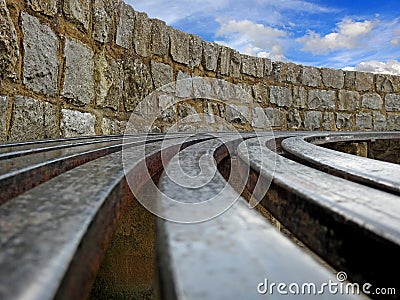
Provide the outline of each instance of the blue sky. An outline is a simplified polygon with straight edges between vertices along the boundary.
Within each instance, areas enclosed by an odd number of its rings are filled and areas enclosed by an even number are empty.
[[[366,71],[400,74],[400,0],[325,0],[313,1],[291,0],[249,0],[245,1],[223,0],[172,0],[168,1],[154,0],[150,1],[126,0],[135,10],[146,12],[150,17],[162,19],[175,28],[201,36],[204,40],[216,42],[229,46],[243,53],[279,60],[314,66],[351,69]]]

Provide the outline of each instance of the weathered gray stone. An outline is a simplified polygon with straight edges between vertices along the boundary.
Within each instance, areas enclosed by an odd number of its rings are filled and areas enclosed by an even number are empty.
[[[96,105],[100,107],[108,107],[113,109],[118,110],[120,106],[120,99],[123,92],[124,78],[124,74],[123,70],[122,63],[108,56],[103,52],[102,52],[95,55],[94,60],[94,76],[96,84],[95,89]]]
[[[322,129],[325,130],[335,130],[335,117],[333,112],[324,112],[323,120],[322,125]]]
[[[151,77],[150,72],[147,66],[140,60],[131,56],[127,56],[123,61],[124,75],[124,91],[122,97],[126,111],[133,111],[137,105],[141,102],[151,93],[153,89],[153,85]]]
[[[361,104],[362,107],[365,108],[378,110],[382,108],[383,101],[380,95],[376,93],[370,93],[362,95]]]
[[[249,113],[249,109],[248,106],[244,106],[238,105],[229,104],[226,108],[226,120],[231,123],[245,124],[250,121]]]
[[[135,12],[135,21],[134,36],[134,40],[135,52],[139,55],[143,57],[149,56],[150,52],[151,30],[152,22],[148,17],[146,13],[139,12]]]
[[[241,69],[241,56],[239,52],[235,50],[232,49],[230,53],[230,65],[229,76],[236,78],[240,77],[241,73],[240,71]]]
[[[78,41],[73,39],[66,39],[65,43],[64,54],[66,63],[65,66],[65,76],[62,96],[75,105],[82,106],[89,104],[93,100],[94,92],[94,87],[93,74],[94,68],[93,55],[93,51]]]
[[[168,28],[168,32],[170,40],[170,49],[171,55],[174,61],[180,63],[185,64],[185,65],[189,64],[190,58],[190,35],[179,30],[169,27]]]
[[[383,74],[377,74],[375,75],[376,81],[376,91],[378,92],[391,93],[395,93],[400,91],[400,77],[398,76]]]
[[[202,45],[202,41],[200,37],[192,34],[190,35],[189,44],[189,62],[188,66],[193,69],[193,68],[197,67],[201,64],[202,58],[202,52],[203,50]]]
[[[218,44],[214,43],[208,42],[203,41],[202,44],[203,50],[202,59],[203,65],[206,70],[213,71],[215,72],[217,70],[218,60],[219,48]]]
[[[339,90],[339,110],[354,111],[359,108],[359,104],[360,96],[358,92],[341,90],[340,92]]]
[[[270,59],[266,58],[262,59],[264,60],[264,77],[269,77],[271,74],[273,69],[272,62]]]
[[[356,72],[354,71],[344,71],[345,76],[344,87],[346,89],[355,89]]]
[[[177,112],[176,105],[176,100],[174,96],[166,95],[159,95],[158,100],[158,105],[159,117],[162,121],[171,122],[173,121],[175,117]]]
[[[223,100],[229,100],[233,99],[241,103],[245,103],[249,104],[255,101],[252,95],[252,86],[249,85],[244,83],[240,83],[238,84],[232,85],[229,83],[224,82],[225,87],[224,91],[227,91],[222,95],[224,96]]]
[[[162,57],[168,54],[169,46],[169,40],[166,23],[165,22],[158,19],[151,19],[152,24],[151,29],[152,33],[151,40],[151,52],[154,54]]]
[[[353,126],[353,115],[348,113],[336,113],[336,120],[337,118],[336,125],[337,129],[342,130],[351,130]]]
[[[277,86],[271,86],[270,89],[270,102],[279,105],[277,106],[282,106],[289,107],[292,103],[292,96],[291,91],[289,88]]]
[[[84,136],[95,135],[95,124],[96,118],[93,114],[89,113],[84,113],[74,110],[62,109],[61,112],[62,117],[61,120],[61,131],[63,137]]]
[[[113,134],[111,135],[120,134],[124,134],[127,122],[125,121],[123,121],[115,120],[107,118],[103,118],[101,124],[102,134],[107,135]]]
[[[209,124],[220,123],[219,118],[225,118],[225,109],[223,105],[218,103],[208,102],[205,105],[204,111],[205,115],[204,115],[206,123]]]
[[[287,115],[287,129],[297,129],[301,128],[302,122],[302,120],[299,111],[296,109],[289,109]]]
[[[280,128],[280,129],[284,128],[285,124],[285,113],[283,110],[275,108],[269,107],[265,108],[265,110],[267,117],[267,118],[272,127],[276,128],[274,129]]]
[[[119,8],[115,6],[113,1],[109,0],[94,0],[93,5],[93,31],[92,35],[94,40],[103,43],[108,43],[112,41],[114,37],[114,30],[115,16],[114,18],[115,11],[119,10]]]
[[[42,92],[49,95],[53,95],[57,93],[58,61],[58,51],[59,43],[57,37],[47,25],[41,25],[36,18],[25,13],[22,13],[22,28],[24,35],[24,40],[23,44],[25,53],[23,69],[24,73],[23,81],[26,86],[36,92]]]
[[[44,15],[53,16],[57,13],[57,0],[26,0],[27,3],[32,10],[44,14]]]
[[[135,13],[131,6],[126,4],[121,1],[120,4],[120,12],[119,19],[116,32],[116,38],[115,40],[116,44],[126,49],[130,49],[133,44],[133,39],[135,20]]]
[[[198,98],[209,99],[211,96],[211,87],[212,83],[209,82],[206,78],[202,77],[195,77],[195,75],[192,79],[193,89],[193,96],[194,98]]]
[[[282,62],[277,61],[273,61],[275,62],[272,62],[272,70],[271,74],[272,80],[274,80],[276,82],[285,82],[286,80],[285,72],[286,68],[286,64]]]
[[[70,20],[81,26],[86,30],[88,30],[90,18],[90,0],[64,0],[64,3],[63,8],[65,16]]]
[[[179,71],[177,75],[176,88],[176,96],[182,98],[188,98],[192,96],[193,88],[191,75],[183,73],[182,71]]]
[[[8,101],[8,97],[6,96],[0,96],[0,142],[5,142],[7,138],[7,117]]]
[[[22,97],[23,96],[16,96],[13,105],[13,109],[12,122],[10,130],[10,141],[20,141],[35,140],[47,138],[55,138],[59,137],[58,114],[58,110],[56,106],[49,103],[46,103],[35,99]]]
[[[385,99],[385,107],[386,111],[394,112],[399,111],[400,111],[400,95],[394,94],[386,94]]]
[[[400,114],[395,114],[389,113],[387,117],[387,130],[400,130]]]
[[[302,68],[301,66],[293,63],[286,63],[286,71],[286,81],[290,83],[296,84],[300,83]]]
[[[229,74],[230,62],[230,57],[231,49],[227,47],[223,46],[219,46],[220,51],[219,54],[219,71],[221,75],[227,75]]]
[[[195,108],[191,105],[187,103],[179,103],[178,110],[179,121],[181,122],[188,123],[194,123],[201,122],[201,118],[199,114],[197,112]]]
[[[307,91],[304,87],[298,86],[294,86],[293,89],[293,106],[297,108],[306,108],[307,106]]]
[[[254,98],[257,102],[265,104],[267,104],[269,99],[269,89],[267,84],[263,82],[259,82],[261,83],[258,83],[253,86]]]
[[[356,72],[356,76],[355,85],[357,91],[373,91],[374,89],[374,74],[370,73],[358,72]]]
[[[169,84],[174,81],[173,74],[173,70],[171,66],[166,64],[160,63],[153,61],[151,61],[151,72],[154,85],[156,89],[168,84]]]
[[[264,74],[264,62],[262,58],[254,57],[242,54],[241,57],[242,66],[241,71],[244,74],[249,75],[255,77],[262,78]]]
[[[263,108],[259,107],[255,107],[250,111],[252,112],[251,125],[253,128],[262,129],[268,129],[270,126],[268,119]]]
[[[335,92],[333,91],[321,90],[311,90],[309,91],[308,102],[308,108],[313,109],[335,109]]]
[[[344,73],[342,70],[334,69],[323,68],[321,69],[322,79],[323,83],[325,87],[329,87],[338,89],[342,89],[344,85]]]
[[[18,42],[16,31],[5,2],[5,0],[0,0],[0,79],[7,77],[11,78],[15,78],[16,74],[15,68],[18,58],[19,53]]]
[[[232,102],[232,100],[244,99],[241,103],[245,103],[245,99],[243,98],[245,97],[243,89],[240,89],[230,83],[223,80],[215,80],[211,81],[211,92],[210,97],[215,100],[225,102]]]
[[[356,120],[355,125],[356,129],[363,130],[368,129],[372,129],[372,117],[371,113],[364,112],[360,112],[356,114]]]
[[[305,112],[304,113],[304,128],[307,130],[315,130],[321,128],[322,114],[322,112],[318,111],[307,111]]]
[[[376,130],[380,131],[382,130],[386,130],[387,127],[386,116],[382,114],[379,112],[373,112],[373,129]]]
[[[302,70],[301,81],[303,85],[314,87],[319,87],[322,83],[322,81],[319,69],[314,67],[308,67],[304,66]]]

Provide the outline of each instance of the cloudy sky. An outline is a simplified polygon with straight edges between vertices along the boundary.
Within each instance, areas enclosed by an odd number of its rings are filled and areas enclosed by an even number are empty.
[[[325,67],[353,69],[364,71],[400,74],[400,0],[312,0],[308,1],[296,0],[248,0],[244,1],[226,0],[124,0],[136,10],[146,12],[150,17],[162,19],[169,25],[187,32],[199,35],[205,40],[217,42],[231,47],[243,53],[284,61],[289,61],[305,65]]]

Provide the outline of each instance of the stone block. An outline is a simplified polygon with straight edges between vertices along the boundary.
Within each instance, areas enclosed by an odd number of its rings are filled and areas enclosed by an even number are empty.
[[[353,90],[355,89],[356,73],[355,71],[344,71],[345,77],[344,85],[344,89],[349,89]]]
[[[176,86],[176,96],[182,98],[189,98],[192,96],[193,88],[192,79],[191,75],[184,73],[180,70],[177,75]]]
[[[253,98],[252,93],[253,89],[252,86],[244,83],[242,83],[231,85],[230,83],[224,84],[226,93],[225,94],[224,100],[229,100],[233,99],[240,102],[241,103],[245,103],[249,104],[254,102],[255,99]]]
[[[8,101],[8,97],[6,96],[0,96],[0,142],[6,142],[7,136],[7,117]]]
[[[194,76],[192,79],[193,91],[193,97],[195,98],[199,98],[208,99],[211,97],[211,93],[212,85],[214,81],[209,82],[206,78],[202,77],[198,77]]]
[[[272,127],[281,129],[285,127],[285,113],[283,110],[276,108],[268,107],[264,109],[268,120]]]
[[[90,18],[90,0],[64,0],[63,10],[66,17],[86,30],[88,30],[89,26]]]
[[[57,91],[58,65],[58,53],[59,43],[56,36],[49,26],[40,24],[36,18],[25,13],[22,13],[22,28],[24,35],[23,45],[25,54],[23,68],[23,83],[29,88],[36,92],[40,92],[49,95],[55,95]]]
[[[12,122],[10,130],[10,141],[20,141],[35,140],[49,138],[55,138],[59,137],[58,114],[58,109],[55,105],[34,99],[20,96],[16,96],[13,105],[13,109]]]
[[[360,112],[356,114],[355,119],[355,126],[357,130],[373,129],[372,128],[372,117],[371,113],[364,112]]]
[[[169,27],[168,28],[168,32],[170,40],[170,50],[173,61],[183,64],[188,65],[190,61],[190,35],[179,30]]]
[[[277,61],[273,61],[275,62],[272,62],[272,69],[271,76],[273,81],[278,82],[285,82],[286,80],[285,69],[286,71],[286,64],[282,62]]]
[[[120,107],[120,99],[123,92],[124,81],[124,75],[122,63],[108,56],[103,52],[95,55],[94,60],[94,77],[96,82],[95,89],[96,105],[99,107],[106,107],[111,108],[114,110],[118,110]]]
[[[226,108],[226,120],[231,123],[245,124],[250,121],[249,113],[249,109],[248,106],[237,105],[229,104]]]
[[[237,51],[232,49],[230,53],[230,65],[229,76],[236,78],[239,78],[241,75],[241,58],[242,60],[240,53]]]
[[[197,67],[201,64],[202,58],[202,53],[203,49],[202,45],[202,41],[200,37],[195,35],[190,35],[189,44],[189,62],[188,67],[193,68]]]
[[[93,100],[94,94],[94,82],[93,78],[94,66],[93,54],[92,50],[87,47],[77,40],[67,38],[65,42],[64,54],[65,60],[65,76],[62,95],[67,101],[79,106],[83,106],[88,104]]]
[[[131,6],[126,4],[121,1],[119,8],[120,13],[119,14],[119,18],[116,31],[116,36],[115,40],[116,44],[126,49],[130,49],[133,44],[133,38],[135,22],[135,12]]]
[[[32,10],[36,12],[39,12],[45,15],[50,16],[55,16],[57,12],[57,0],[26,0],[27,3]]]
[[[174,81],[173,74],[173,70],[171,66],[166,64],[160,63],[153,61],[151,61],[151,72],[154,85],[156,89],[157,89],[163,86],[171,83]]]
[[[150,46],[151,34],[152,34],[151,30],[152,22],[148,17],[146,13],[139,12],[135,12],[135,19],[134,36],[134,40],[135,52],[142,57],[146,57],[150,55]]]
[[[396,112],[400,111],[400,95],[394,94],[386,94],[385,99],[385,110],[389,112]]]
[[[127,122],[126,121],[112,120],[114,119],[104,118],[103,117],[101,125],[102,133],[102,134],[107,135],[124,134]]]
[[[324,112],[322,124],[322,129],[325,130],[335,130],[335,117],[333,112]]]
[[[277,86],[270,86],[270,96],[269,98],[271,103],[277,104],[279,106],[289,107],[292,103],[292,96],[291,91],[289,88]]]
[[[94,0],[93,5],[93,30],[92,35],[94,40],[103,43],[107,43],[111,42],[114,38],[115,26],[116,21],[114,16],[119,9],[114,1],[110,0]]]
[[[350,111],[354,111],[359,108],[359,106],[360,96],[358,92],[341,90],[340,92],[339,90],[339,110]]]
[[[174,96],[166,95],[159,95],[158,100],[158,110],[159,114],[158,118],[166,122],[173,122],[177,112],[176,104],[176,100]]]
[[[223,105],[218,103],[208,102],[206,104],[205,102],[204,112],[204,116],[207,124],[222,123],[217,119],[221,118],[225,118],[225,109]]]
[[[357,91],[374,91],[374,74],[371,73],[357,72],[356,71],[355,87]]]
[[[297,129],[301,128],[302,124],[302,120],[299,112],[298,109],[289,109],[286,117],[287,121],[287,129]]]
[[[93,114],[89,113],[85,113],[74,110],[62,109],[61,112],[61,131],[63,137],[84,136],[89,136],[95,134],[95,124],[96,118]]]
[[[348,113],[336,113],[336,128],[339,130],[351,130],[353,127],[353,115]]]
[[[321,69],[322,79],[323,83],[325,87],[328,87],[338,89],[342,89],[344,86],[344,73],[342,70],[334,69],[323,68]]]
[[[286,81],[289,83],[297,84],[300,83],[302,68],[300,65],[292,63],[286,63],[285,66]]]
[[[167,55],[168,54],[169,46],[169,40],[166,23],[165,22],[158,19],[151,19],[152,24],[151,29],[152,34],[151,35],[151,52],[154,54],[162,57]]]
[[[6,77],[15,78],[16,74],[16,70],[15,69],[19,55],[18,40],[15,28],[6,5],[5,0],[0,0],[0,79]]]
[[[387,130],[391,131],[392,130],[399,131],[400,129],[400,114],[398,114],[388,113],[387,120]]]
[[[201,122],[201,117],[197,112],[195,108],[191,105],[187,103],[179,103],[178,108],[179,123],[196,123]]]
[[[376,110],[380,110],[382,107],[383,102],[381,97],[379,94],[375,93],[368,93],[363,95],[362,94],[361,102],[361,106],[364,108],[372,109]]]
[[[302,69],[301,80],[302,84],[312,87],[319,87],[322,83],[321,75],[320,73],[320,69],[313,67],[308,67],[304,66]]]
[[[307,106],[307,91],[304,87],[300,86],[293,86],[293,106],[297,108],[306,108]]]
[[[309,90],[308,101],[308,108],[313,109],[335,109],[335,92],[333,91],[322,90],[318,90],[312,89],[314,90]]]
[[[322,112],[318,111],[308,111],[304,112],[304,128],[307,130],[314,130],[319,129],[321,128],[322,116]]]
[[[270,126],[270,124],[263,108],[259,107],[253,107],[251,111],[251,125],[253,128],[262,129],[268,129]]]
[[[242,54],[241,57],[241,64],[242,62],[241,72],[244,74],[259,78],[262,78],[264,73],[264,63],[263,59]]]
[[[396,93],[400,91],[400,76],[397,76],[385,74],[377,74],[375,75],[376,85],[376,92],[392,93]]]
[[[260,103],[267,104],[269,99],[269,88],[267,84],[263,82],[259,82],[261,83],[258,83],[253,86],[254,98],[258,103]]]
[[[208,42],[203,41],[202,44],[203,50],[202,59],[202,63],[205,69],[210,71],[214,71],[214,73],[217,69],[218,62],[219,48],[218,44],[214,43]]]
[[[384,115],[379,112],[373,112],[373,129],[379,131],[387,130],[386,129],[387,127],[386,116]]]
[[[273,67],[271,59],[265,58],[263,58],[264,62],[264,77],[269,77],[271,75],[273,68]]]

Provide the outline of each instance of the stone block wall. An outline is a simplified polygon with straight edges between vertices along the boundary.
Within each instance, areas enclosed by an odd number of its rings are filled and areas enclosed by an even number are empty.
[[[151,18],[119,0],[0,0],[0,142],[7,142],[82,135],[116,134],[123,133],[131,114],[159,114],[152,127],[152,131],[183,130],[224,130],[227,126],[221,126],[221,120],[241,130],[264,129],[270,125],[277,130],[400,130],[400,77],[396,76],[346,71],[297,65],[292,63],[274,62],[268,59],[247,56],[227,47],[201,40],[198,36],[182,32],[166,25],[163,21]],[[205,97],[195,92],[207,87],[207,80],[200,83],[203,87],[195,87],[198,77],[210,79],[220,79],[242,90],[243,94],[234,104]],[[175,90],[153,97],[154,104],[148,107],[137,104],[172,82]],[[191,126],[173,126],[178,120],[189,117]],[[196,126],[198,117],[192,114],[205,114],[205,126]],[[225,93],[224,98],[230,97],[229,93],[221,89],[215,96]],[[188,99],[175,104],[174,96]],[[137,124],[137,132],[149,130]]]

